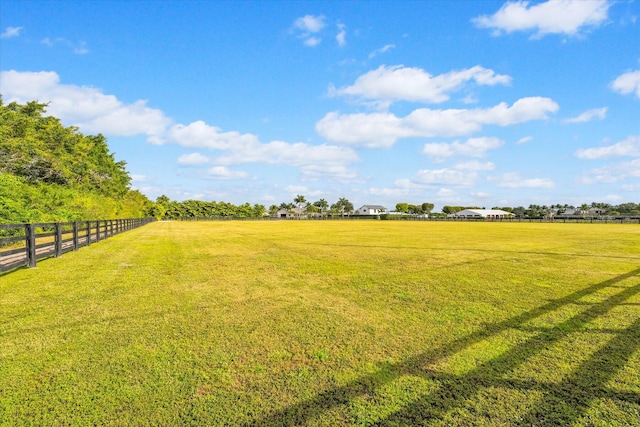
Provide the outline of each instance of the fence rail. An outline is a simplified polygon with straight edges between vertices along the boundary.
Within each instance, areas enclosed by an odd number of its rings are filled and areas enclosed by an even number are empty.
[[[0,274],[23,266],[36,267],[37,260],[49,257],[60,257],[66,252],[78,250],[81,246],[88,246],[115,235],[147,224],[155,220],[151,218],[139,218],[135,219],[96,220],[76,222],[54,223],[4,224],[0,224]]]

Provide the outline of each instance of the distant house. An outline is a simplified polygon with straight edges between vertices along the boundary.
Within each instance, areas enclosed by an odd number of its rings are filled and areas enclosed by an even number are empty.
[[[494,209],[465,209],[449,216],[449,217],[460,218],[482,218],[489,219],[510,218],[514,216],[514,214],[506,211]]]
[[[386,208],[384,206],[378,205],[363,205],[363,206],[359,208],[356,212],[356,214],[361,215],[378,215],[386,212]]]
[[[299,208],[295,207],[297,208],[292,208],[291,210],[285,209],[280,209],[276,212],[275,217],[278,218],[306,218],[307,214],[305,208]]]

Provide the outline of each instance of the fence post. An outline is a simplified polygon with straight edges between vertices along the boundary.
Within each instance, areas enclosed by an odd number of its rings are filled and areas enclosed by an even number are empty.
[[[25,224],[26,251],[28,267],[32,268],[36,267],[36,259],[35,236],[35,228],[34,224]]]
[[[74,222],[73,225],[73,250],[76,251],[77,251],[79,246],[78,235],[78,222]]]
[[[100,241],[101,233],[100,226],[100,222],[98,219],[96,222],[96,242],[98,242]]]
[[[55,233],[54,245],[55,249],[55,257],[60,257],[62,254],[62,228],[60,223],[56,222],[54,225]]]

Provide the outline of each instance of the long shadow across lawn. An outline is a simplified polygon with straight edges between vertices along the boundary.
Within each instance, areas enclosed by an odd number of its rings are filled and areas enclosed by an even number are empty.
[[[421,425],[443,418],[450,410],[466,406],[468,400],[484,388],[497,387],[521,391],[534,391],[542,396],[528,413],[519,414],[511,423],[515,425],[566,425],[583,417],[591,403],[597,399],[611,399],[618,405],[640,405],[640,393],[618,391],[607,386],[608,381],[627,364],[629,359],[640,346],[640,318],[635,319],[627,328],[599,330],[593,327],[585,328],[590,322],[603,316],[618,306],[627,305],[627,301],[640,292],[640,281],[632,285],[622,285],[623,280],[640,278],[640,268],[588,287],[506,320],[487,325],[482,329],[442,346],[409,358],[397,364],[382,366],[378,372],[360,378],[343,386],[325,390],[312,398],[256,419],[246,425],[256,426],[275,425],[304,425],[332,408],[350,403],[357,397],[372,394],[383,385],[405,375],[415,375],[435,382],[440,386],[432,393],[425,395],[376,421],[375,425]],[[509,378],[508,374],[534,356],[544,351],[570,334],[582,332],[615,334],[613,338],[581,362],[559,382],[546,382],[533,379],[527,380]],[[534,332],[531,337],[489,361],[478,364],[473,370],[461,375],[438,372],[425,367],[460,352],[476,343],[492,338],[509,329]],[[542,327],[530,326],[530,321],[575,304],[586,305],[586,309],[559,323]],[[615,293],[594,304],[580,300],[607,288]]]

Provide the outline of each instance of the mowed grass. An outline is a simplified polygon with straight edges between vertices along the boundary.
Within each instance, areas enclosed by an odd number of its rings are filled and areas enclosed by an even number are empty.
[[[39,262],[37,269],[23,269],[0,277],[0,426],[113,425],[117,426],[228,425],[437,425],[640,425],[640,225],[625,225],[360,221],[229,222],[160,222],[130,231],[63,257]]]

